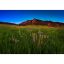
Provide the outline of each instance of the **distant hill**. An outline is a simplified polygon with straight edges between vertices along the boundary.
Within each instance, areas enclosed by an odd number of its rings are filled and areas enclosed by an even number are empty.
[[[32,25],[45,25],[49,27],[57,27],[64,26],[64,23],[56,22],[49,21],[45,21],[37,19],[32,19],[34,20],[28,20],[19,24],[20,26],[23,25],[21,26]]]
[[[0,24],[4,24],[11,25],[18,25],[14,23],[4,22],[1,21]]]

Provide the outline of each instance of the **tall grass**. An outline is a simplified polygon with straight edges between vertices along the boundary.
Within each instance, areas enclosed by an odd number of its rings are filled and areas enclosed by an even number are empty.
[[[45,29],[34,29],[36,28],[33,29],[29,28],[31,29],[25,28],[14,29],[7,27],[0,27],[0,53],[5,54],[42,54],[40,53],[44,54],[48,54],[49,52],[49,54],[56,53],[54,54],[59,53],[64,53],[64,30],[62,29],[51,28]]]

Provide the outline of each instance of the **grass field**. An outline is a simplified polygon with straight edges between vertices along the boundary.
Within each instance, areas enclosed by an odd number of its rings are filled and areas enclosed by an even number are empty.
[[[47,53],[52,54],[57,54],[55,53],[59,54],[64,53],[64,29],[53,28],[49,28],[46,26],[24,26],[26,27],[22,26],[13,26],[3,25],[5,26],[1,25],[0,26],[0,53],[5,54],[42,54],[40,53],[45,54],[49,54]]]

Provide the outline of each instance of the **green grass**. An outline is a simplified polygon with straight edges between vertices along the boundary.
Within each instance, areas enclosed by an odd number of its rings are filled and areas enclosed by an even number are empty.
[[[30,29],[26,28],[15,28],[14,26],[14,29],[6,26],[7,27],[0,27],[0,53],[3,54],[42,54],[40,53],[45,54],[49,54],[47,53],[52,54],[54,53],[55,55],[56,53],[61,54],[62,53],[63,55],[64,51],[64,29],[50,28],[42,29],[44,28],[38,29],[34,29],[36,28],[31,29],[30,27]]]

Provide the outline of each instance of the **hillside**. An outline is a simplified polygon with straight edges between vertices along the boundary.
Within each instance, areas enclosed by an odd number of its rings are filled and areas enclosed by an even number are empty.
[[[37,19],[32,19],[34,20],[28,20],[19,24],[20,26],[33,25],[45,25],[49,27],[57,27],[64,26],[64,23],[56,22],[49,21],[45,21]]]
[[[16,25],[18,24],[7,22],[2,22],[1,20],[0,24],[4,24],[11,25]]]
[[[64,26],[64,23],[59,22],[47,21],[37,19],[33,18],[35,19],[25,21],[18,24],[6,22],[0,22],[0,24],[10,25],[14,25],[23,26],[32,25],[36,25],[37,26],[38,25],[51,27],[59,27]]]

